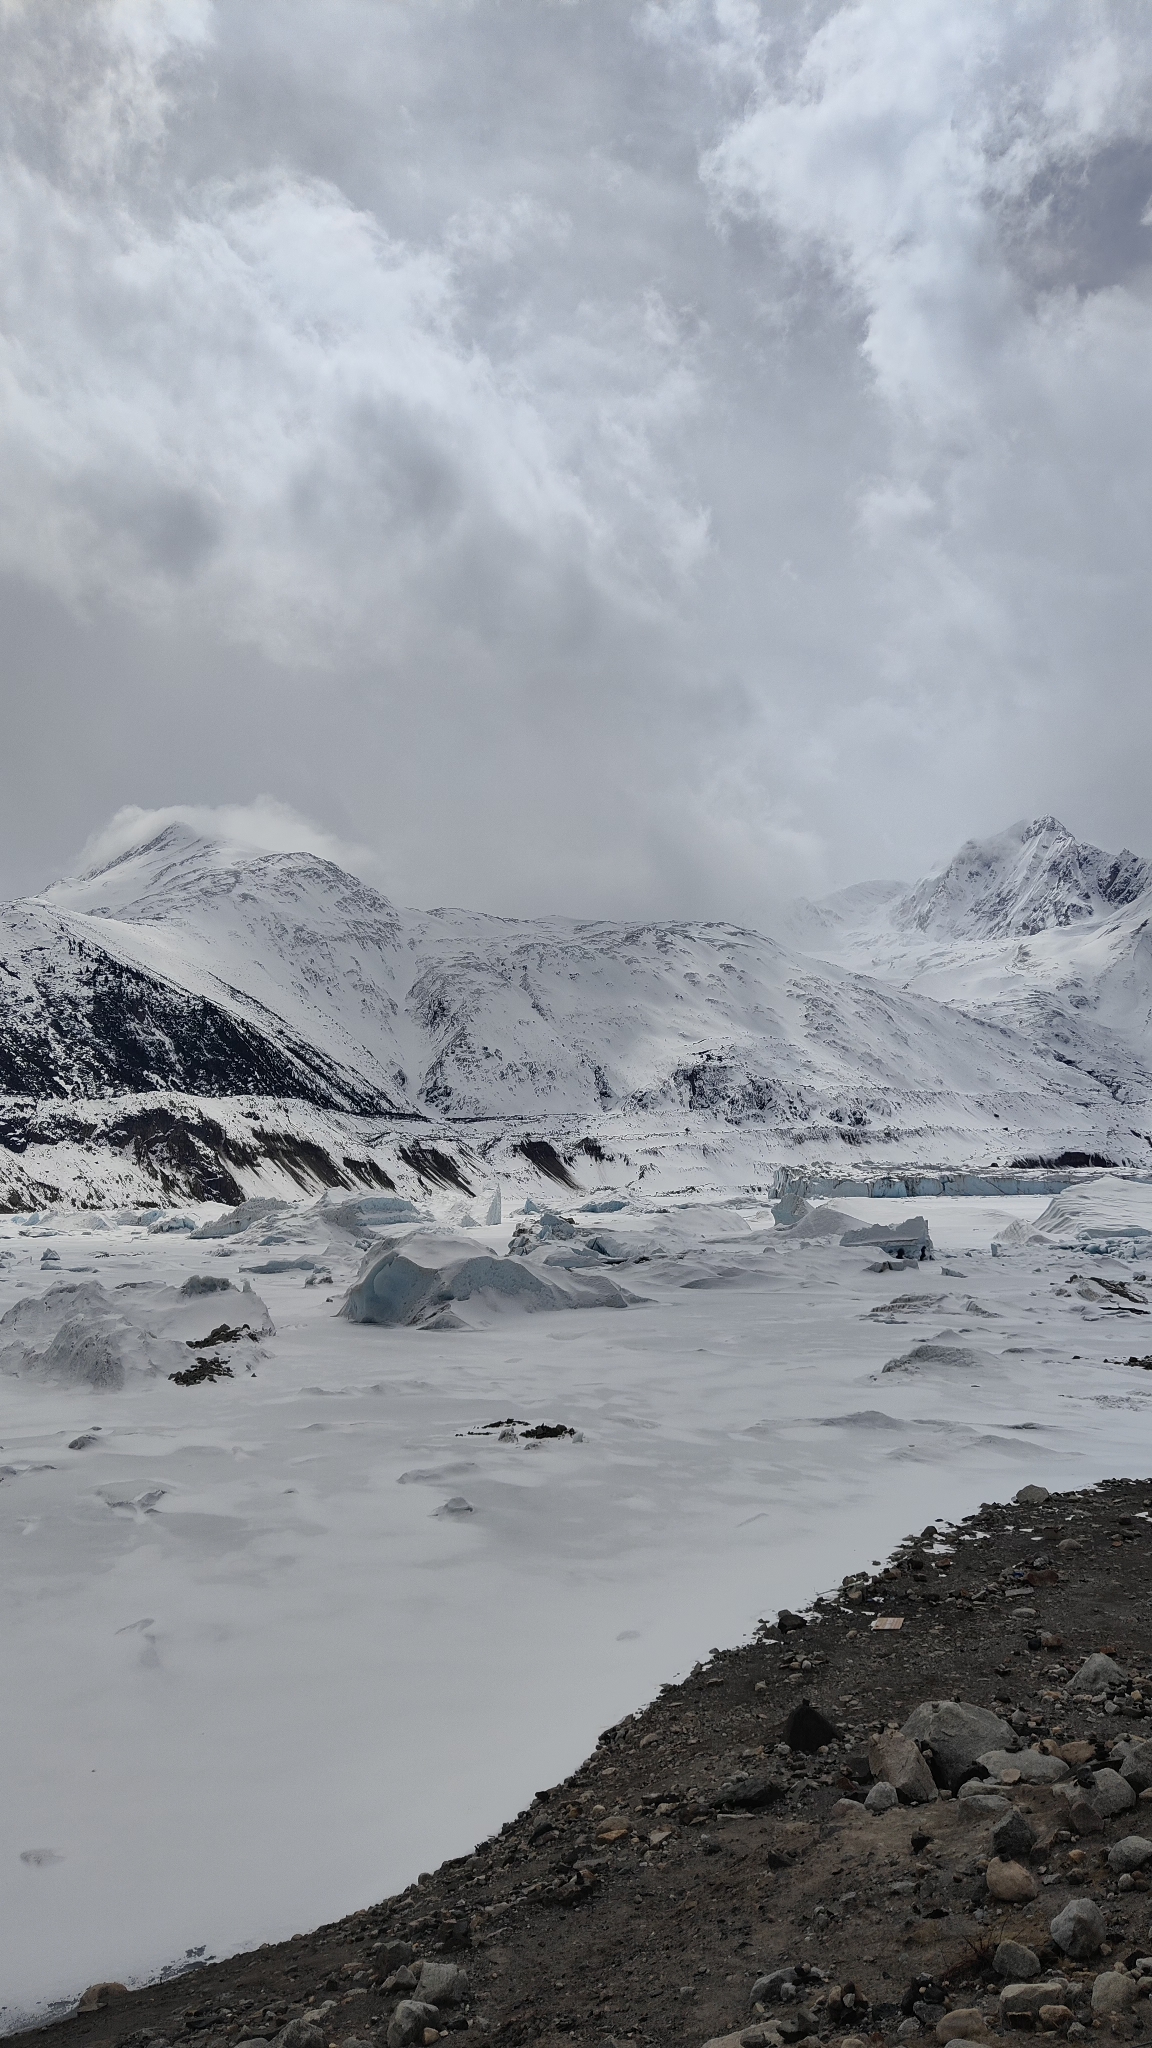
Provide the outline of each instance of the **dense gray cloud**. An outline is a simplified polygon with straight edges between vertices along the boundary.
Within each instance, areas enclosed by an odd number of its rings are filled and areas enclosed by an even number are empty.
[[[78,0],[65,10],[0,0],[0,608],[5,644],[4,877],[13,890],[49,877],[123,806],[239,806],[270,790],[399,897],[504,909],[769,915],[776,898],[876,873],[912,876],[968,835],[1047,809],[1104,843],[1152,848],[1144,823],[1152,416],[1152,26],[1123,0],[772,0],[392,0]],[[249,816],[273,844],[289,813],[272,802]]]

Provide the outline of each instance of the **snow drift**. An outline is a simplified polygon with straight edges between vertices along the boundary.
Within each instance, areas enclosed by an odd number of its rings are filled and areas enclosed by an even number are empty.
[[[207,1354],[223,1364],[239,1346],[246,1351],[274,1332],[267,1306],[248,1285],[240,1289],[220,1276],[191,1276],[180,1288],[127,1285],[108,1290],[101,1282],[56,1283],[42,1295],[21,1297],[0,1319],[0,1373],[68,1388],[86,1386],[98,1392],[121,1391],[132,1377],[173,1377]]]
[[[1120,1257],[1130,1259],[1152,1259],[1152,1175],[1133,1171],[1107,1173],[1069,1188],[1057,1195],[1034,1223],[1013,1222],[994,1239],[994,1250],[1007,1250],[1031,1244],[1087,1255]]]

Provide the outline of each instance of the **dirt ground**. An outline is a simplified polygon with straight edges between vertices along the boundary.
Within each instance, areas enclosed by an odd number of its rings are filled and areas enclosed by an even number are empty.
[[[791,2001],[767,2006],[779,2032],[885,2040],[918,2026],[934,2042],[940,2010],[984,2008],[988,2030],[1002,2032],[993,1954],[1004,1939],[1020,1941],[1067,1981],[1059,2032],[1152,2036],[1152,2008],[1143,1997],[1116,2018],[1093,2018],[1088,1995],[1096,1974],[1152,1952],[1152,1902],[1145,1874],[1116,1877],[1106,1853],[1120,1837],[1152,1833],[1152,1790],[1131,1809],[1078,1834],[1059,1789],[1010,1781],[997,1795],[1025,1815],[1037,1840],[1024,1857],[1036,1898],[998,1905],[985,1882],[995,1816],[955,1795],[868,1813],[869,1744],[923,1701],[959,1698],[1007,1717],[1024,1744],[1045,1745],[1085,1780],[1121,1739],[1152,1738],[1152,1481],[1122,1481],[1030,1505],[987,1505],[950,1533],[915,1532],[882,1570],[870,1569],[795,1626],[765,1625],[754,1645],[724,1652],[602,1736],[594,1753],[565,1783],[546,1789],[497,1836],[396,1896],[328,1927],[126,1994],[37,2031],[38,2048],[62,2035],[70,2048],[230,2048],[308,2016],[321,2043],[387,2041],[390,2019],[422,1957],[459,1964],[469,1983],[465,2002],[441,2007],[437,2030],[521,2048],[547,2043],[648,2043],[688,2048],[756,2024],[752,1987],[763,1972],[803,1965]],[[1107,1929],[1096,1958],[1071,1964],[1051,1942],[1049,1921],[1076,1896],[1095,1899]],[[1126,1675],[1104,1698],[1078,1699],[1066,1687],[1085,1657],[1102,1650]],[[833,1725],[834,1741],[812,1754],[784,1743],[790,1714],[807,1700]],[[904,1617],[900,1629],[873,1630],[875,1616]]]

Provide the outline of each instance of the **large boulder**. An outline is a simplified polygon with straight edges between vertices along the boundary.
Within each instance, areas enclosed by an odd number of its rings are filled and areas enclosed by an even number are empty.
[[[426,2028],[439,2031],[440,2016],[438,2007],[425,2001],[406,1999],[398,2004],[389,2023],[386,2038],[387,2048],[412,2048],[412,2044],[422,2043]]]
[[[982,1752],[993,1750],[1013,1751],[1018,1747],[1017,1740],[1009,1724],[997,1714],[968,1702],[950,1701],[929,1701],[916,1707],[904,1725],[902,1733],[915,1742],[926,1744],[932,1751],[932,1774],[937,1784],[953,1791],[977,1771],[977,1761]]]
[[[1074,1695],[1103,1693],[1110,1687],[1123,1683],[1125,1675],[1112,1658],[1102,1653],[1096,1653],[1087,1658],[1070,1681],[1067,1690]]]
[[[464,2003],[469,1995],[469,1981],[465,1972],[453,1963],[429,1959],[421,1962],[417,1984],[418,1998],[439,2007],[448,2007]]]
[[[917,1804],[935,1801],[938,1796],[937,1788],[930,1771],[915,1743],[905,1734],[892,1730],[873,1739],[869,1746],[869,1763],[875,1778],[893,1785],[902,1803]]]
[[[1108,1862],[1111,1869],[1118,1874],[1132,1873],[1142,1869],[1152,1860],[1152,1840],[1138,1835],[1131,1835],[1120,1839],[1108,1852]]]
[[[1015,1983],[1022,1983],[1039,1977],[1041,1969],[1039,1958],[1033,1950],[1023,1943],[1011,1939],[1000,1942],[993,1957],[993,1966],[998,1976]]]
[[[1062,1977],[1049,1978],[1005,1984],[1000,1996],[1000,2009],[1002,2017],[1036,2016],[1043,2006],[1062,2002],[1068,1986]]]
[[[1152,1789],[1152,1741],[1143,1740],[1129,1746],[1120,1768],[1121,1774],[1137,1794]]]
[[[1091,2004],[1094,2015],[1110,2015],[1126,2012],[1135,2001],[1137,1993],[1136,1981],[1125,1970],[1109,1970],[1097,1976],[1093,1984]]]
[[[996,1857],[1020,1860],[1030,1855],[1037,1839],[1035,1831],[1025,1816],[1013,1807],[998,1820],[991,1830],[991,1847]],[[1023,1970],[1017,1970],[1011,1974],[1021,1977],[1028,1973]]]
[[[1021,1782],[1028,1784],[1056,1784],[1069,1776],[1069,1765],[1061,1759],[1036,1749],[1011,1750],[1001,1748],[986,1751],[976,1760],[992,1780],[998,1780],[1003,1772],[1010,1770],[1017,1771]]]
[[[1131,1808],[1136,1802],[1136,1793],[1130,1782],[1114,1769],[1105,1767],[1093,1772],[1093,1802],[1104,1818],[1110,1818]]]
[[[1098,1906],[1089,1898],[1077,1897],[1070,1900],[1050,1923],[1050,1932],[1053,1940],[1061,1951],[1075,1961],[1086,1961],[1099,1953],[1106,1936],[1105,1922]]]
[[[999,1902],[1015,1904],[1026,1903],[1038,1896],[1039,1886],[1036,1880],[1026,1868],[1017,1862],[993,1857],[987,1864],[986,1881],[990,1895]]]

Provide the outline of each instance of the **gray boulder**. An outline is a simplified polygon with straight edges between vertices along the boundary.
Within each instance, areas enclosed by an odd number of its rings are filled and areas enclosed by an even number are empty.
[[[1108,1862],[1111,1869],[1120,1874],[1138,1871],[1152,1860],[1152,1840],[1136,1835],[1121,1838],[1108,1852]]]
[[[1121,1774],[1137,1794],[1152,1788],[1152,1741],[1144,1740],[1130,1746],[1120,1767]]]
[[[1023,1749],[1013,1752],[1006,1749],[994,1749],[983,1752],[978,1761],[995,1781],[1002,1772],[1010,1769],[1019,1771],[1021,1782],[1028,1784],[1053,1784],[1069,1777],[1069,1766],[1061,1759],[1036,1749]]]
[[[1054,2005],[1062,2001],[1067,1989],[1066,1981],[1061,1976],[1038,1981],[1007,1983],[1000,1995],[1000,2010],[1003,2017],[1009,2018],[1019,2015],[1036,2016],[1043,2005]]]
[[[274,2048],[327,2048],[327,2036],[314,2022],[300,2019],[288,2022],[274,2037]]]
[[[972,1772],[982,1752],[994,1749],[1013,1752],[1019,1745],[1008,1723],[997,1714],[968,1702],[936,1701],[919,1704],[904,1725],[902,1733],[915,1742],[925,1743],[933,1751],[932,1774],[938,1784],[955,1791]]]
[[[425,1960],[420,1967],[417,1983],[418,1997],[438,2007],[448,2007],[464,2003],[469,1995],[469,1981],[465,1972],[456,1965],[449,1962]]]
[[[1026,1859],[1037,1841],[1035,1832],[1024,1815],[1015,1809],[1011,1809],[996,1822],[991,1834],[991,1846],[996,1856],[1003,1858]],[[1015,1973],[1022,1976],[1025,1972]]]
[[[939,1795],[930,1771],[914,1742],[898,1731],[890,1731],[873,1739],[869,1746],[869,1763],[875,1778],[893,1785],[902,1803],[917,1804],[935,1801]]]
[[[886,1780],[880,1780],[871,1787],[863,1802],[865,1809],[871,1814],[879,1814],[890,1810],[898,1805],[899,1797],[895,1787]]]
[[[1019,1983],[1037,1978],[1041,1969],[1039,1958],[1032,1949],[1017,1941],[1006,1940],[999,1943],[992,1962],[996,1973],[1004,1979]]]
[[[1098,1906],[1090,1899],[1079,1897],[1070,1900],[1050,1923],[1050,1932],[1053,1940],[1061,1951],[1075,1961],[1086,1961],[1098,1954],[1106,1936],[1105,1922]]]
[[[1104,1817],[1109,1818],[1127,1810],[1136,1803],[1136,1794],[1131,1784],[1118,1772],[1108,1767],[1093,1772],[1093,1802]]]
[[[1136,1981],[1124,1970],[1111,1970],[1098,1975],[1093,1984],[1091,2001],[1093,2014],[1109,2015],[1126,2012],[1136,1999]]]
[[[1111,1686],[1124,1683],[1125,1675],[1113,1659],[1101,1653],[1096,1653],[1088,1657],[1070,1681],[1067,1689],[1070,1694],[1091,1694],[1104,1692]]]
[[[411,2048],[411,2044],[422,2043],[425,2029],[439,2029],[439,2008],[429,2003],[418,2000],[403,2000],[396,2008],[389,2023],[386,2039],[387,2048]]]
[[[753,1985],[750,1997],[751,2003],[768,2004],[780,2001],[784,1985],[795,1988],[797,1976],[797,1965],[786,1965],[760,1976]]]
[[[1009,1802],[1003,1789],[984,1779],[971,1778],[962,1785],[957,1796],[957,1806],[970,1818],[980,1815],[991,1815],[1004,1816],[1009,1810]]]

